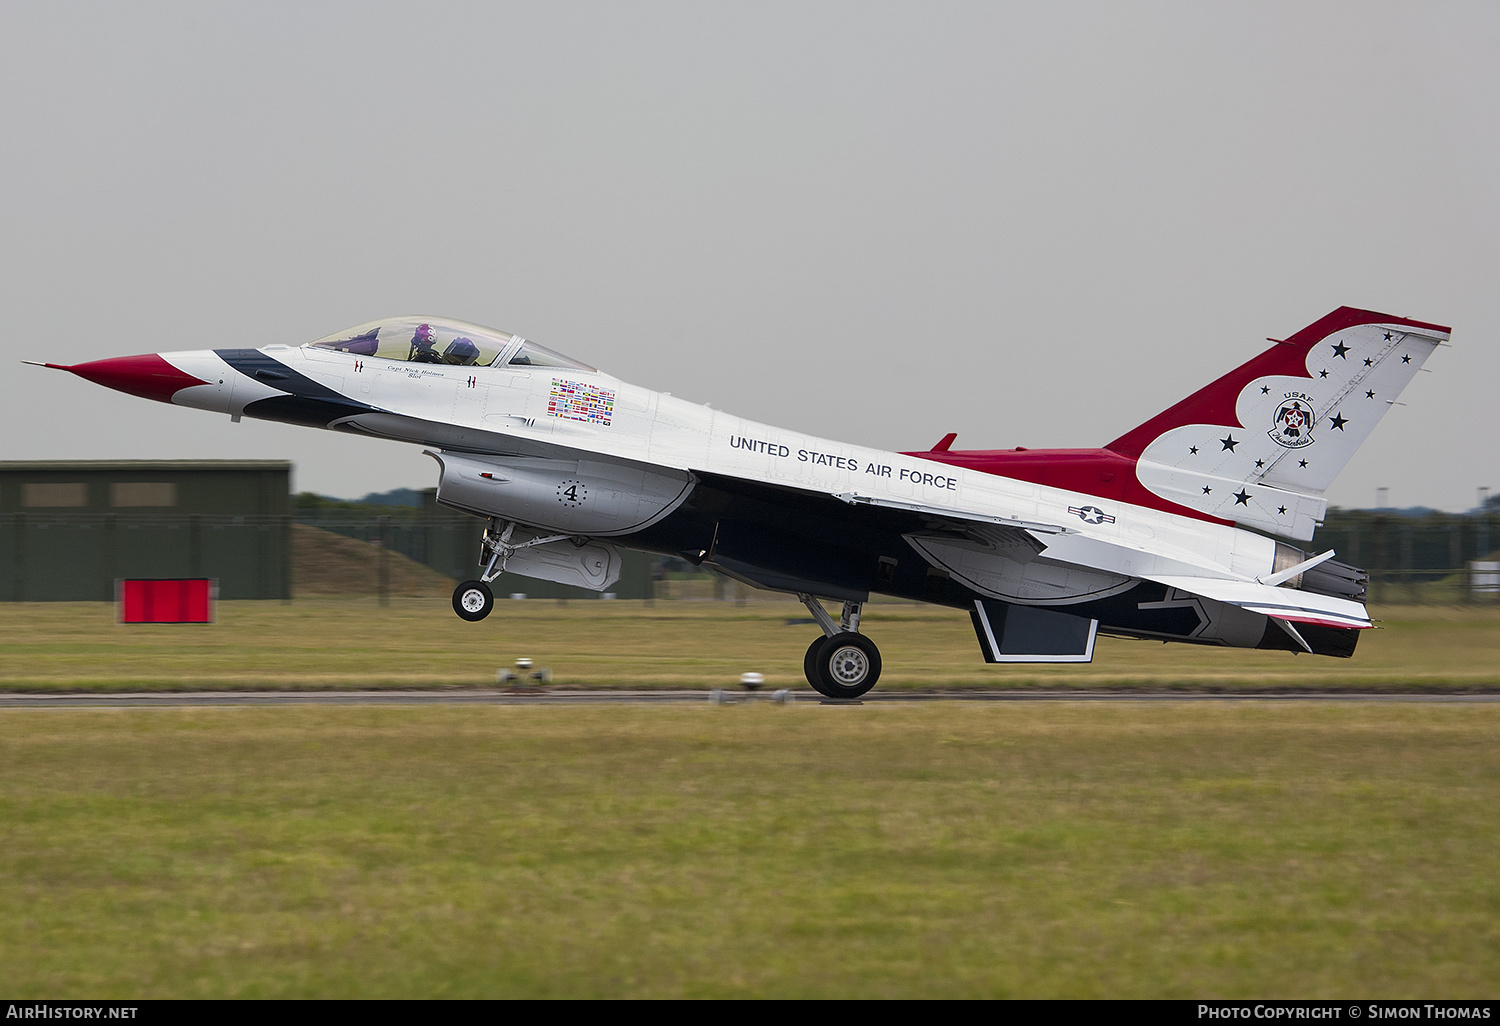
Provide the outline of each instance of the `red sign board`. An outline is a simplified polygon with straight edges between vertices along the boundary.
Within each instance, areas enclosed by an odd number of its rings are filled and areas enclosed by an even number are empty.
[[[213,621],[216,583],[209,579],[126,579],[117,582],[119,623],[208,623]]]

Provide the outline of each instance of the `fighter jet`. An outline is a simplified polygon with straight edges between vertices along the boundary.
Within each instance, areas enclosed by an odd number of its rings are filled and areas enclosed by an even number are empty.
[[[437,464],[439,503],[488,521],[474,578],[457,585],[452,608],[464,620],[480,621],[495,608],[491,584],[504,572],[604,591],[619,577],[621,547],[684,559],[755,587],[797,595],[821,629],[803,661],[808,683],[830,698],[853,699],[867,692],[881,675],[881,653],[861,629],[862,608],[873,593],[968,610],[983,658],[991,663],[1091,662],[1098,634],[1349,657],[1369,621],[1366,572],[1291,544],[1311,539],[1327,508],[1324,491],[1451,329],[1344,306],[1289,337],[1099,449],[957,450],[951,432],[926,451],[890,452],[783,430],[629,383],[518,335],[437,317],[397,317],[371,322],[304,344],[148,354],[53,367],[137,396],[218,413],[342,431],[422,445]],[[984,384],[955,379],[953,388],[983,402]]]

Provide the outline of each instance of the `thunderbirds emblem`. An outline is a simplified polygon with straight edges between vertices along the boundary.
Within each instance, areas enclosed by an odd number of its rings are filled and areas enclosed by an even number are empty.
[[[1287,392],[1274,417],[1274,427],[1268,434],[1272,440],[1283,447],[1295,449],[1304,447],[1314,442],[1311,431],[1316,421],[1311,397],[1299,392]]]
[[[1100,509],[1094,506],[1085,506],[1081,507],[1069,507],[1068,512],[1079,517],[1084,522],[1089,524],[1114,523],[1116,519],[1113,515],[1106,514]]]

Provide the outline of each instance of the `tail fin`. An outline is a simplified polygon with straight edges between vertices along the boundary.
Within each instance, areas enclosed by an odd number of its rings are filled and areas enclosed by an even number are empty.
[[[1434,349],[1450,337],[1450,328],[1343,306],[1107,445],[1108,450],[1136,460],[1140,484],[1159,496],[1210,515],[1298,539],[1309,539],[1327,507],[1321,496]]]

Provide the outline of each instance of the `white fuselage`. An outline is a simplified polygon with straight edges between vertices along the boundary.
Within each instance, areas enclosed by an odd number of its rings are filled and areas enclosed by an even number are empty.
[[[477,453],[588,456],[689,472],[704,472],[841,497],[847,502],[908,507],[1042,530],[1048,557],[1131,578],[1218,577],[1247,581],[1272,572],[1276,542],[1251,532],[1151,508],[777,428],[624,382],[604,373],[552,368],[474,367],[415,364],[303,347],[271,346],[259,351],[341,396],[377,410],[355,410],[330,426],[446,449]],[[211,350],[160,354],[173,365],[210,383],[177,391],[175,403],[239,416],[252,403],[284,394],[284,388],[237,371]],[[1070,511],[1086,504],[1106,509],[1114,522],[1089,523]]]

